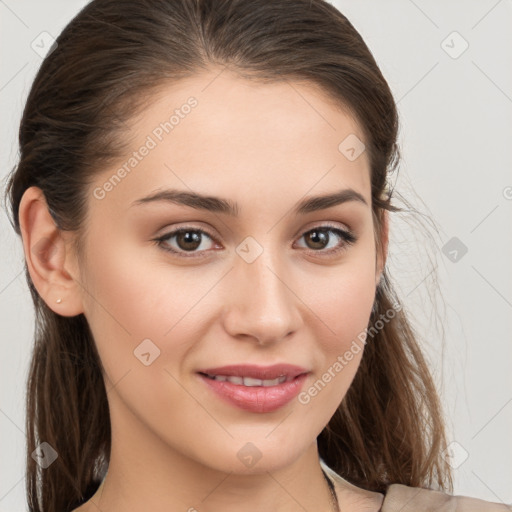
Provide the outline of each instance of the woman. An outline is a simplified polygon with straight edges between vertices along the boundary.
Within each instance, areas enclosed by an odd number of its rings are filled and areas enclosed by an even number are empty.
[[[30,374],[27,405],[27,493],[30,511],[217,510],[333,511],[464,510],[476,507],[499,511],[509,507],[446,494],[452,489],[449,467],[442,455],[446,444],[441,408],[430,373],[385,269],[390,213],[396,210],[387,178],[398,162],[398,115],[391,92],[362,38],[343,15],[324,1],[97,0],[90,3],[66,27],[40,69],[28,97],[20,128],[20,161],[7,187],[14,227],[22,237],[26,260],[26,274],[37,312],[37,333]]]

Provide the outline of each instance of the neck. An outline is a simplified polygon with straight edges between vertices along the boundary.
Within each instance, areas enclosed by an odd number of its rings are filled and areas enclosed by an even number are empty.
[[[271,510],[278,512],[303,512],[309,510],[332,512],[336,511],[332,494],[322,472],[318,459],[310,464],[309,457],[305,457],[290,467],[258,474],[246,475],[224,473],[206,468],[194,468],[190,467],[185,470],[183,465],[178,465],[180,472],[170,471],[165,475],[149,465],[147,460],[141,461],[136,470],[127,470],[125,464],[120,463],[119,456],[111,459],[107,475],[92,500],[103,512],[126,512],[148,510],[155,512],[174,510],[183,510],[189,512],[208,511],[239,512],[241,503],[244,503],[244,512]]]
[[[264,453],[259,461],[248,471],[238,460],[233,470],[223,471],[202,462],[200,453],[195,457],[187,456],[177,447],[173,447],[157,436],[136,428],[137,422],[123,422],[123,429],[116,429],[115,419],[112,423],[112,441],[109,468],[103,483],[91,500],[91,511],[99,509],[103,512],[136,512],[147,510],[154,512],[167,512],[172,509],[190,512],[211,512],[221,510],[225,512],[239,512],[241,503],[245,512],[272,510],[276,512],[303,512],[308,509],[323,512],[332,512],[336,511],[331,492],[323,474],[315,442],[294,460],[270,467]],[[90,512],[88,507],[82,512]],[[243,442],[236,442],[242,446]]]

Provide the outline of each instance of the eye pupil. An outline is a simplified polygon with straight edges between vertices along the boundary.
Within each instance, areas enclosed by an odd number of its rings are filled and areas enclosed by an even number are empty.
[[[326,232],[327,231],[321,230],[316,229],[312,231],[305,237],[313,241],[313,244],[318,244],[320,245],[313,248],[320,248],[320,249],[324,248],[328,241],[329,237]]]
[[[181,249],[186,250],[193,250],[198,248],[201,242],[201,237],[198,232],[188,231],[182,231],[177,234],[176,240]],[[183,245],[181,242],[184,242],[184,247]],[[187,244],[193,244],[191,246]]]

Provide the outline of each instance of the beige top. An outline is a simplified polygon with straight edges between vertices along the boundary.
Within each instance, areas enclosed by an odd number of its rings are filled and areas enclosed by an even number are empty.
[[[512,505],[500,504],[469,497],[459,496],[453,496],[443,492],[396,484],[390,485],[385,495],[377,492],[368,491],[357,487],[345,480],[320,460],[322,467],[329,477],[333,480],[337,493],[343,489],[347,489],[360,492],[358,493],[365,498],[368,505],[368,510],[384,512],[512,512]]]

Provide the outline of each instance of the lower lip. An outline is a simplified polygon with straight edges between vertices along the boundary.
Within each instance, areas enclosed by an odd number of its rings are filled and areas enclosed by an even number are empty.
[[[237,407],[251,412],[264,413],[274,411],[284,406],[296,397],[299,393],[308,374],[304,374],[297,376],[294,380],[273,386],[247,386],[239,385],[226,381],[219,381],[211,379],[201,374],[198,374],[210,389],[217,393],[222,398],[231,404]]]

